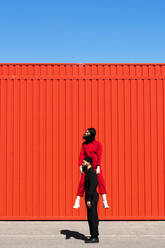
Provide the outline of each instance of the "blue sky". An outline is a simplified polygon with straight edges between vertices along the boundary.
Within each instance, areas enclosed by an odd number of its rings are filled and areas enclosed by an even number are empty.
[[[3,63],[38,63],[133,63],[165,63],[165,1],[141,0],[133,1],[125,0],[90,0],[76,1],[72,0],[46,1],[40,0],[12,1],[6,0],[1,2],[0,9],[0,62]]]

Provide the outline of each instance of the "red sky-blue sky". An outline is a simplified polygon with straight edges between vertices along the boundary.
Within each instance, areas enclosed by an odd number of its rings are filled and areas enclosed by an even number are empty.
[[[73,62],[82,63],[105,63],[165,63],[165,1],[142,0],[134,1],[126,0],[124,1],[120,0],[116,1],[106,0],[67,0],[53,1],[33,0],[23,1],[17,0],[13,1],[9,0],[1,1],[0,12],[0,62],[37,63],[75,63]]]

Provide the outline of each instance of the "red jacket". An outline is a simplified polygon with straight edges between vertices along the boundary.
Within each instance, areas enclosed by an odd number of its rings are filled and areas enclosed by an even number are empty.
[[[100,142],[95,140],[93,142],[86,144],[85,145],[85,140],[82,144],[82,145],[78,161],[78,164],[79,166],[82,165],[83,159],[87,156],[91,157],[93,160],[93,162],[92,167],[95,168],[97,167],[97,165],[101,166],[102,149],[102,146]]]

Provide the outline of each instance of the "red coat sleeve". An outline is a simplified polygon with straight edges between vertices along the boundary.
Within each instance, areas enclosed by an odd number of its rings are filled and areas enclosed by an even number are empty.
[[[99,141],[97,147],[97,165],[101,166],[102,150],[102,145]]]
[[[79,156],[78,163],[79,166],[82,165],[83,160],[85,157],[85,153],[83,143],[81,149]]]

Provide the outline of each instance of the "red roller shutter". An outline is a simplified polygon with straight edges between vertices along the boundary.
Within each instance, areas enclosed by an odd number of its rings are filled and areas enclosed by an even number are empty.
[[[100,194],[98,210],[100,220],[111,220],[165,219],[165,119],[165,64],[0,64],[0,197],[1,201],[0,208],[0,220],[87,220],[84,199],[81,197],[81,209],[73,209],[73,207],[80,178],[78,163],[78,158],[83,140],[82,135],[87,128],[93,127],[97,130],[96,139],[102,143],[103,150],[102,159],[102,169],[107,191],[107,199],[111,209],[103,209],[102,204],[102,198]]]

